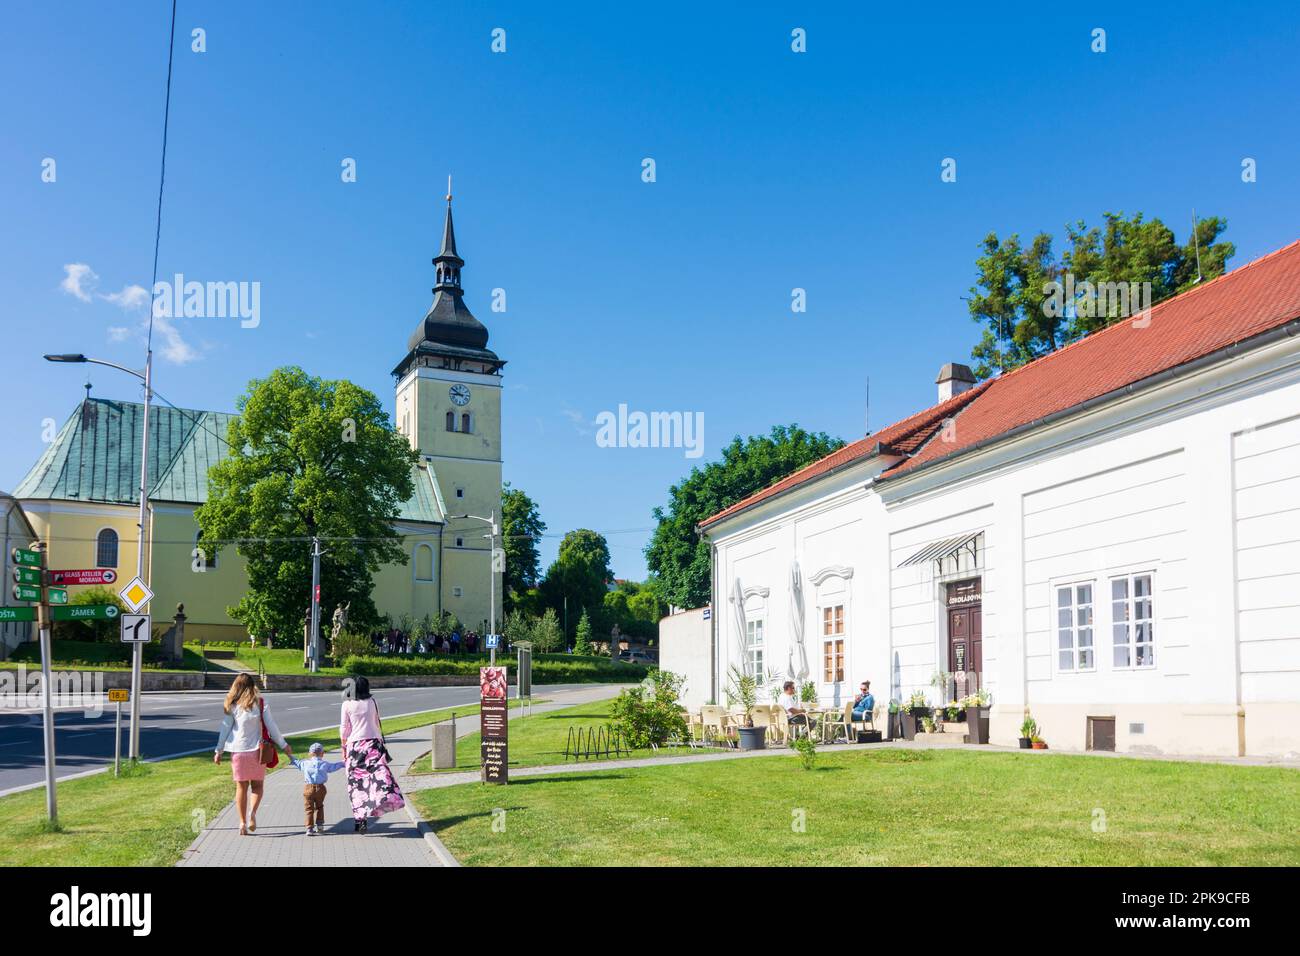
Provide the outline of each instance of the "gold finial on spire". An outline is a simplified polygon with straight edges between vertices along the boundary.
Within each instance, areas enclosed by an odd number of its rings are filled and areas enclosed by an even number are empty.
[[[448,178],[448,185],[446,197],[446,201],[450,204],[452,200],[452,177],[449,173]]]

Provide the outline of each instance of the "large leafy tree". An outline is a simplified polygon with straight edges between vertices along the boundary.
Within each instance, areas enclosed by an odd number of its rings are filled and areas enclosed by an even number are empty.
[[[211,556],[232,543],[247,563],[248,591],[229,612],[255,635],[275,635],[281,643],[297,644],[311,585],[311,538],[322,538],[321,595],[324,621],[335,604],[351,602],[350,616],[358,630],[374,625],[379,618],[371,596],[373,574],[385,563],[406,563],[406,554],[393,527],[401,504],[413,495],[412,469],[419,457],[393,428],[376,395],[345,380],[326,381],[289,366],[252,383],[238,402],[239,417],[231,422],[228,437],[230,455],[208,471],[208,500],[195,512],[201,531],[200,547]]]
[[[608,582],[614,577],[610,565],[610,555],[606,540],[600,533],[587,529],[577,529],[566,534],[561,543],[555,560],[549,567],[540,588],[547,606],[559,612],[563,611],[567,600],[569,631],[574,629],[583,610],[601,608]]]
[[[708,546],[695,530],[703,520],[843,446],[843,441],[821,433],[810,433],[794,424],[773,427],[769,434],[742,439],[738,436],[722,451],[722,459],[694,469],[687,478],[670,489],[668,507],[656,507],[653,512],[657,525],[645,553],[660,598],[667,603],[687,608],[702,606],[710,601],[710,562]]]
[[[503,544],[506,555],[503,587],[507,612],[518,608],[529,590],[537,586],[540,575],[539,543],[546,529],[537,505],[523,490],[514,488],[507,482],[502,487],[502,522]]]
[[[983,241],[977,263],[977,282],[967,303],[972,319],[984,326],[981,340],[972,351],[977,377],[986,378],[1001,370],[1013,369],[1138,311],[1134,305],[1127,314],[1113,305],[1099,310],[1082,307],[1080,289],[1110,284],[1149,283],[1151,305],[1197,284],[1197,249],[1202,281],[1221,275],[1235,249],[1231,243],[1216,241],[1226,228],[1226,221],[1215,216],[1198,221],[1195,234],[1179,245],[1172,230],[1157,218],[1146,220],[1141,212],[1127,219],[1123,213],[1104,213],[1105,226],[1089,228],[1081,220],[1065,228],[1069,246],[1058,259],[1053,252],[1051,235],[1040,233],[1025,247],[1015,233],[1001,240],[992,232]],[[1060,310],[1048,307],[1050,282],[1063,283],[1069,276],[1077,297]]]

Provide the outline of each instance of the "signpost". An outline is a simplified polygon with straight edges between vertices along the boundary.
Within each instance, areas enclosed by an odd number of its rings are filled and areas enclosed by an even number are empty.
[[[19,568],[35,569],[37,585],[15,584],[15,596],[19,599],[39,602],[35,608],[22,608],[4,609],[15,613],[9,620],[23,620],[16,613],[25,610],[31,616],[24,616],[28,622],[35,616],[39,631],[42,677],[43,727],[47,814],[51,826],[57,826],[57,802],[55,784],[55,744],[52,693],[50,622],[49,607],[43,597],[41,585],[44,581],[45,561],[45,543],[39,541],[33,543],[29,549],[14,548],[11,553],[12,561]],[[23,594],[32,596],[18,597],[21,588]],[[20,579],[16,569],[15,580]]]
[[[130,692],[126,689],[110,689],[108,693],[109,703],[116,703],[115,734],[115,749],[114,772],[115,777],[120,776],[121,730],[122,704],[130,700]]]
[[[16,584],[12,590],[13,596],[16,601],[31,602],[39,602],[41,599],[41,587],[35,586]]]
[[[508,784],[508,677],[506,667],[489,666],[480,668],[481,781],[485,783]]]
[[[75,569],[53,570],[49,572],[51,579],[50,583],[54,585],[104,585],[116,583],[117,575],[113,569],[100,568],[98,569]]]
[[[68,601],[67,589],[51,587],[47,587],[47,599],[50,604],[61,605],[66,605]]]
[[[36,609],[31,607],[0,607],[0,623],[7,623],[14,622],[18,623],[29,622],[34,622],[36,619]]]
[[[15,567],[13,571],[13,579],[16,584],[41,585],[41,577],[39,569],[27,567]]]
[[[65,606],[57,606],[49,609],[51,619],[55,621],[90,620],[115,620],[120,616],[120,609],[115,605],[69,605]]]
[[[148,643],[151,638],[151,622],[149,614],[122,614],[121,619],[121,642],[128,643]]]

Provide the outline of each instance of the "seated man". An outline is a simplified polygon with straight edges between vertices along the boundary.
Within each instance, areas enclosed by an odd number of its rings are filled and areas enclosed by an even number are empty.
[[[790,728],[801,726],[805,728],[809,728],[809,719],[806,711],[800,707],[800,701],[795,695],[795,685],[793,681],[786,681],[783,685],[783,692],[779,697],[777,703],[786,712]]]
[[[874,711],[875,703],[874,698],[870,691],[870,681],[863,681],[860,687],[860,692],[855,698],[852,711],[852,720],[857,721],[869,720]]]

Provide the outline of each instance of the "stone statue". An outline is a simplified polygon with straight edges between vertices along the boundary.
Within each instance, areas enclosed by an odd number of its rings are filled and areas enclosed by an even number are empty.
[[[350,605],[350,601],[345,605],[341,604],[337,606],[332,618],[331,642],[337,639],[346,627]]]

